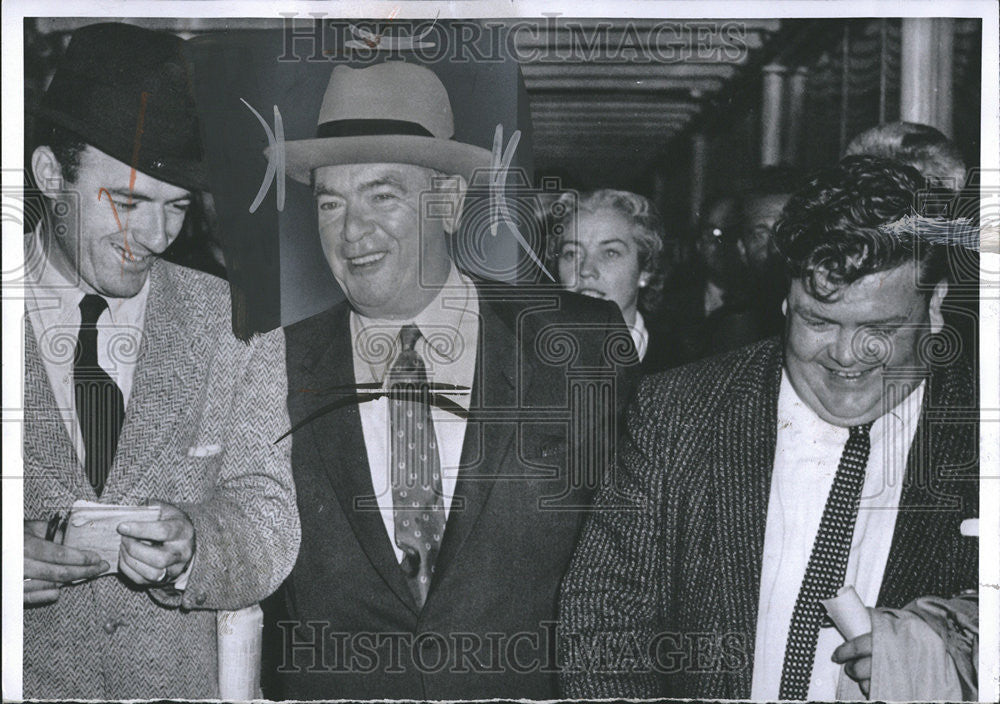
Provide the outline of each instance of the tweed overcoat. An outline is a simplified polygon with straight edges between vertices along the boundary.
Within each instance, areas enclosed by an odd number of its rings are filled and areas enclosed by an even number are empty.
[[[272,593],[288,573],[296,557],[300,534],[290,463],[290,444],[273,442],[288,429],[283,334],[278,330],[242,344],[231,333],[229,291],[225,281],[159,260],[153,267],[137,364],[118,449],[100,502],[139,505],[153,498],[177,505],[190,517],[195,529],[196,552],[186,591],[136,589],[114,575],[63,588],[57,603],[24,609],[23,680],[25,698],[210,698],[218,696],[215,610],[245,608]],[[66,510],[76,499],[98,500],[77,459],[61,416],[73,409],[58,409],[40,354],[59,344],[60,330],[43,332],[39,346],[29,321],[25,330],[24,519],[47,519],[53,512]]]
[[[474,382],[456,489],[426,603],[416,608],[377,509],[358,407],[350,402],[307,423],[294,433],[293,464],[303,525],[302,550],[284,591],[296,645],[286,657],[281,696],[292,699],[349,698],[477,699],[482,698],[554,698],[557,693],[554,636],[557,592],[599,477],[584,470],[601,471],[612,449],[617,415],[634,389],[636,351],[616,305],[553,289],[536,294],[505,285],[477,282],[480,322]],[[354,376],[348,305],[343,304],[288,329],[289,403],[293,424],[309,417],[335,396],[323,391],[353,388]]]
[[[597,509],[616,503],[626,509],[594,512],[587,523],[562,588],[560,641],[562,695],[581,698],[662,697],[745,699],[751,694],[756,624],[767,511],[777,429],[777,404],[782,365],[780,340],[774,339],[645,379],[628,414],[623,452],[614,483],[594,500]],[[900,607],[922,595],[950,596],[978,583],[978,541],[960,536],[960,522],[978,511],[978,407],[967,365],[953,361],[932,367],[915,438],[909,450],[900,507],[877,606]]]

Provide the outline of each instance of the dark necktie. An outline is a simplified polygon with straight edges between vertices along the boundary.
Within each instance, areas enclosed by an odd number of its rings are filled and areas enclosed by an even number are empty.
[[[421,608],[426,600],[445,525],[445,518],[439,457],[430,409],[428,382],[425,364],[414,347],[421,334],[416,325],[405,325],[400,332],[401,351],[389,373],[391,448],[391,477],[394,513],[395,543],[405,554],[401,567],[415,601]]]
[[[805,700],[808,692],[819,633],[825,612],[820,600],[834,597],[844,582],[854,528],[860,502],[870,448],[870,431],[872,423],[851,427],[825,507],[793,613],[787,640],[779,696],[783,700]]]
[[[121,391],[105,370],[98,363],[97,338],[97,320],[108,305],[103,297],[89,293],[80,301],[81,323],[74,359],[74,388],[76,409],[85,449],[85,472],[98,497],[102,494],[117,447],[119,436],[124,419],[124,399]]]

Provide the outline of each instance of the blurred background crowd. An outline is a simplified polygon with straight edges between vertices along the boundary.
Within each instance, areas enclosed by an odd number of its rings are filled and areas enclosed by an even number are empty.
[[[896,158],[921,171],[939,208],[949,216],[977,218],[978,201],[961,193],[964,186],[974,189],[979,156],[981,21],[972,18],[787,19],[677,21],[609,19],[543,24],[516,36],[531,118],[529,165],[537,187],[552,196],[536,227],[545,234],[539,254],[562,285],[619,303],[648,372],[676,366],[781,332],[781,306],[785,284],[780,257],[771,244],[770,233],[787,199],[815,168],[831,165],[846,154],[869,153]],[[30,109],[44,89],[72,31],[87,19],[37,18],[25,22],[26,109]],[[225,278],[225,256],[210,193],[195,201],[182,233],[167,255],[169,259]],[[951,270],[957,281],[946,309],[970,357],[976,348],[976,251],[955,251]],[[226,30],[282,28],[280,21],[197,18],[129,20],[187,38]],[[564,60],[532,59],[539,48],[566,49]],[[649,54],[671,60],[649,61]]]

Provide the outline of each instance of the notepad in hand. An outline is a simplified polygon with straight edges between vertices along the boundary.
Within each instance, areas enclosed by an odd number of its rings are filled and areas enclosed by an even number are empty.
[[[94,552],[110,566],[103,574],[116,574],[121,540],[121,536],[117,531],[118,525],[125,522],[144,522],[160,520],[160,510],[159,506],[132,506],[97,503],[78,499],[73,505],[67,523],[63,544],[81,550]]]

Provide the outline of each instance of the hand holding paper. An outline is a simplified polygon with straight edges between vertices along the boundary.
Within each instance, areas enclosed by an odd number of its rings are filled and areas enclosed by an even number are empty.
[[[96,553],[58,544],[45,539],[46,521],[24,521],[24,565],[23,604],[28,605],[39,605],[53,603],[58,600],[60,587],[76,581],[89,579],[98,576],[109,569],[109,565]]]
[[[118,562],[120,572],[138,585],[149,585],[171,581],[183,573],[194,555],[195,531],[190,519],[178,508],[166,503],[157,506],[160,520],[148,521],[128,521],[118,525],[118,533],[122,536]]]
[[[63,545],[96,554],[106,565],[101,574],[115,573],[117,569],[121,538],[117,530],[120,523],[128,521],[156,521],[160,514],[159,508],[146,506],[140,507],[112,504],[104,504],[82,500],[78,500],[73,504],[67,523]]]
[[[834,598],[821,601],[837,628],[847,641],[835,650],[832,657],[834,662],[845,665],[845,671],[849,677],[857,682],[865,696],[869,694],[872,665],[872,631],[871,615],[860,599],[852,585],[846,585],[839,590]]]

